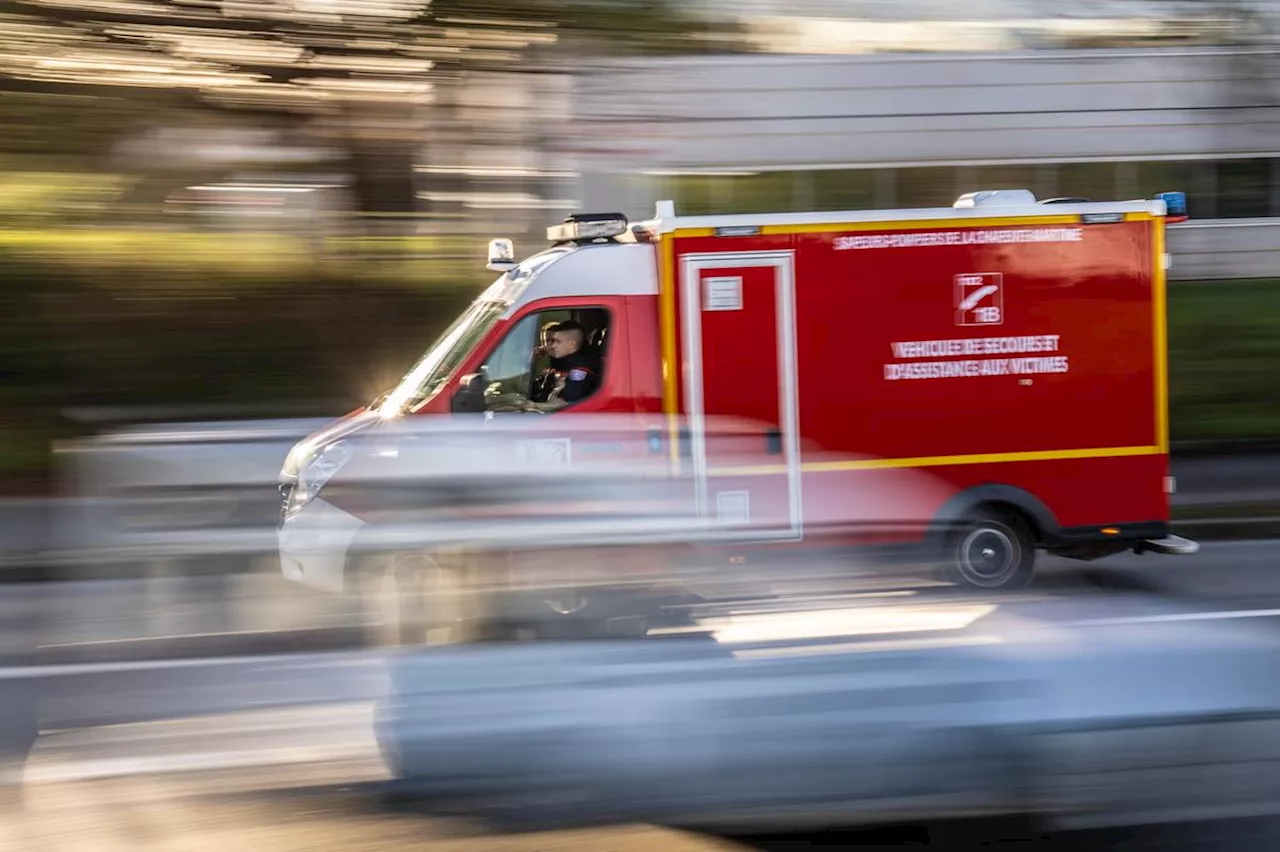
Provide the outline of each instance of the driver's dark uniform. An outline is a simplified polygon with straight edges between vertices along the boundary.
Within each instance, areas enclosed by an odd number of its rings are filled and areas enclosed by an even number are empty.
[[[594,361],[582,353],[578,352],[559,359],[551,359],[549,366],[535,381],[530,401],[541,403],[559,400],[572,404],[587,398],[598,388],[600,379],[598,368]]]

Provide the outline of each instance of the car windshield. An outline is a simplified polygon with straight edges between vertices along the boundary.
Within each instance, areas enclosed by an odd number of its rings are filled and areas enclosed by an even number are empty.
[[[506,303],[480,300],[475,303],[452,323],[378,407],[385,414],[400,413],[420,403],[432,395],[499,320],[506,309]]]
[[[569,251],[568,247],[557,247],[533,256],[508,271],[491,285],[470,308],[453,322],[395,388],[370,406],[386,416],[399,414],[419,404],[434,394],[486,334],[494,327],[501,317],[541,270]]]

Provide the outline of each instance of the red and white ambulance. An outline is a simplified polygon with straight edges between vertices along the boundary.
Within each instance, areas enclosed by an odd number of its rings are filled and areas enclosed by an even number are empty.
[[[683,217],[661,201],[652,220],[632,224],[620,215],[577,215],[547,230],[551,246],[518,263],[508,240],[490,243],[490,268],[503,274],[452,324],[397,387],[372,404],[297,445],[282,473],[281,558],[287,577],[329,587],[348,566],[344,547],[367,521],[325,502],[323,490],[345,461],[326,452],[336,441],[391,418],[482,411],[486,389],[502,386],[506,402],[528,392],[537,367],[529,361],[546,323],[574,319],[585,329],[585,343],[601,374],[591,396],[550,414],[519,414],[553,423],[590,413],[626,415],[645,442],[694,483],[705,522],[750,530],[736,546],[785,552],[838,529],[857,539],[852,495],[874,495],[885,472],[917,470],[942,483],[917,510],[925,521],[888,536],[927,546],[942,558],[954,582],[983,589],[1018,589],[1030,580],[1037,549],[1087,560],[1125,551],[1189,554],[1197,545],[1170,533],[1165,223],[1186,217],[1182,193],[1112,204],[1069,198],[1038,201],[1025,189],[971,192],[946,208]],[[717,417],[761,424],[746,453],[738,441],[728,466],[702,426]],[[323,528],[331,546],[316,545]]]

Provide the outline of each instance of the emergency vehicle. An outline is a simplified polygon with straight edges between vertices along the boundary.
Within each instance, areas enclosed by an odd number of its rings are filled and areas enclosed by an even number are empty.
[[[1030,582],[1037,550],[1088,560],[1125,552],[1193,553],[1198,545],[1170,533],[1166,342],[1166,223],[1186,219],[1183,193],[1166,193],[1153,199],[1103,203],[1071,198],[1039,201],[1026,189],[971,192],[944,208],[682,217],[669,201],[658,202],[654,219],[632,223],[620,214],[575,215],[547,230],[550,246],[517,263],[510,240],[490,242],[490,269],[503,273],[445,332],[397,386],[370,405],[297,445],[282,472],[281,559],[287,577],[316,585],[349,569],[343,548],[366,522],[325,502],[322,491],[346,459],[329,451],[349,435],[399,417],[503,411],[565,427],[577,415],[611,413],[630,417],[640,442],[694,482],[700,517],[736,547],[784,553],[825,539],[833,528],[857,538],[846,495],[873,494],[885,471],[924,470],[942,484],[919,509],[926,523],[904,526],[895,537],[939,556],[952,582],[982,590],[1017,589]],[[594,393],[568,407],[540,415],[521,405],[541,367],[530,360],[547,323],[575,319],[599,374]],[[742,443],[734,444],[730,467],[704,432],[708,418],[738,418],[761,425],[744,460]],[[336,547],[319,552],[321,530]]]

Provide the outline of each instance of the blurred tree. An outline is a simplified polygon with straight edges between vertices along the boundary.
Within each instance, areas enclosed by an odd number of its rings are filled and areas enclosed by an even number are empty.
[[[367,211],[405,211],[413,208],[412,161],[441,117],[432,89],[472,70],[533,71],[565,49],[608,55],[737,50],[734,26],[700,19],[675,0],[636,3],[617,0],[131,0],[0,0],[0,83],[6,91],[0,102],[0,151],[62,151],[92,157],[146,125],[162,125],[193,105],[224,111],[253,110],[276,117],[278,127],[304,135],[313,134],[344,151],[360,208]]]

